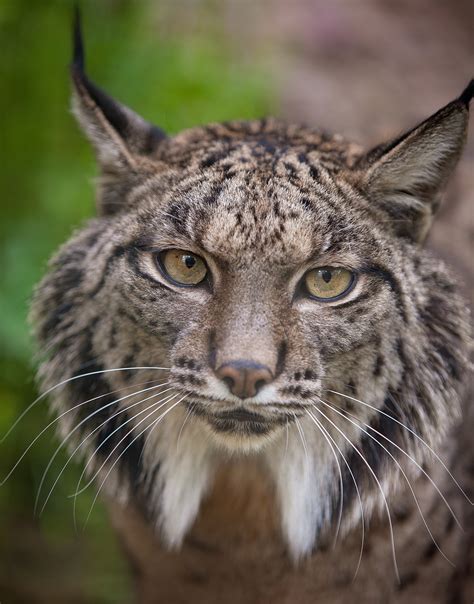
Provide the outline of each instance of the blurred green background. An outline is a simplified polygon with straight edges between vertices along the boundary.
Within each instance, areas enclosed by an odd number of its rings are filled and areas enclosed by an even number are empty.
[[[377,143],[418,122],[458,95],[472,76],[474,4],[471,0],[397,0],[237,0],[81,0],[89,75],[112,95],[171,133],[203,122],[276,115],[337,131],[366,145]],[[31,289],[45,271],[48,257],[95,210],[93,181],[96,171],[93,154],[70,114],[67,65],[70,57],[70,27],[73,8],[71,0],[0,0],[0,438],[35,397],[33,349],[26,320]],[[9,480],[0,487],[0,604],[97,604],[131,602],[132,592],[128,569],[99,502],[85,531],[81,528],[94,494],[86,491],[78,500],[79,530],[75,532],[70,495],[75,489],[80,470],[71,462],[57,485],[41,517],[32,514],[40,480],[58,442],[50,429],[28,453]],[[430,243],[460,272],[467,287],[474,283],[472,256],[472,227],[474,195],[474,140],[471,136]],[[50,419],[46,404],[41,401],[0,445],[0,481]],[[63,452],[52,466],[42,492],[43,501],[67,458]]]
[[[96,169],[92,151],[78,129],[69,110],[69,83],[67,67],[70,56],[70,28],[73,4],[63,1],[1,0],[0,5],[1,62],[0,127],[1,150],[0,293],[0,435],[4,434],[21,411],[35,398],[33,349],[27,324],[28,303],[33,287],[45,270],[49,255],[87,218],[95,214],[93,184]],[[201,2],[198,11],[188,15],[185,5],[152,2],[112,1],[104,2],[81,2],[88,68],[91,77],[113,95],[171,133],[207,121],[262,116],[271,110],[271,85],[260,62],[238,53],[221,25],[221,17],[217,2]],[[0,601],[4,604],[12,602],[130,602],[130,588],[127,570],[99,502],[85,531],[74,529],[70,493],[74,492],[79,469],[70,463],[40,518],[33,515],[34,502],[41,476],[57,444],[52,428],[37,442],[8,481],[0,489]],[[0,479],[5,476],[28,444],[49,421],[46,403],[40,402],[0,446]],[[42,492],[43,499],[68,456],[61,454],[51,469]],[[79,517],[84,520],[93,497],[89,491],[79,498]]]

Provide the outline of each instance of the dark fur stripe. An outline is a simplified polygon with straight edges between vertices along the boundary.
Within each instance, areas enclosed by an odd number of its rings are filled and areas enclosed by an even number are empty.
[[[373,275],[382,279],[388,284],[396,296],[397,301],[397,305],[400,311],[402,318],[406,323],[407,319],[407,312],[402,290],[397,279],[391,271],[384,267],[377,265],[371,265],[364,268],[361,272]]]
[[[395,463],[386,452],[371,437],[361,432],[361,440],[357,447],[360,452],[380,481],[383,479],[387,466]],[[374,479],[361,457],[353,448],[349,447],[346,458],[358,483],[360,492],[366,489],[373,490]],[[377,413],[370,425],[389,439],[395,442],[398,446],[403,447],[404,431],[402,427],[385,415]],[[343,489],[344,505],[350,505],[358,498],[354,483],[346,465],[341,461],[341,468],[343,475]],[[387,395],[381,410],[401,422],[406,421],[400,410],[400,406],[392,401],[391,397]],[[386,440],[376,433],[364,426],[360,426],[376,439],[396,458],[400,457],[398,450]],[[338,417],[337,422],[341,430],[345,431],[345,423],[349,426],[350,422]],[[334,512],[339,509],[341,492],[334,502]],[[351,417],[352,421],[358,422]]]

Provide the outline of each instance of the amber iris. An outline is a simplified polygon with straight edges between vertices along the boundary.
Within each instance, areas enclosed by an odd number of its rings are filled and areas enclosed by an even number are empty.
[[[305,277],[305,283],[308,293],[313,297],[319,300],[328,301],[338,299],[350,292],[355,281],[355,276],[353,272],[347,269],[339,267],[321,267],[309,271]]]
[[[199,285],[205,278],[208,271],[206,264],[202,258],[188,251],[177,249],[171,249],[160,252],[159,260],[162,270],[169,279],[179,285],[188,286]]]

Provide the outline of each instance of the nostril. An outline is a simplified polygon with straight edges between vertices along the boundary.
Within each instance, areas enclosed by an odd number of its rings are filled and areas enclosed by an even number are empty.
[[[254,396],[267,384],[273,380],[273,375],[269,368],[264,365],[252,361],[240,360],[236,360],[221,365],[215,372],[222,382],[224,382],[232,394],[243,399],[250,398]]]
[[[227,386],[232,393],[233,391],[233,390],[235,386],[235,381],[232,377],[228,376],[223,376],[221,379]]]

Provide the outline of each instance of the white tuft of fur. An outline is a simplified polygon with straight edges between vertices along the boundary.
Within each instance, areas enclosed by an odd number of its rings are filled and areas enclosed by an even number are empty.
[[[303,446],[302,438],[296,426],[292,425],[289,431],[287,445],[284,441],[276,443],[264,453],[275,482],[280,506],[282,532],[292,558],[297,561],[310,554],[315,546],[319,531],[328,518],[330,487],[328,483],[333,475],[333,460],[329,459],[327,449],[311,428],[302,434],[306,442],[306,450]],[[305,422],[301,420],[301,428],[303,432]]]
[[[155,430],[147,445],[147,454],[155,463],[159,463],[159,478],[153,486],[153,498],[160,511],[158,525],[167,546],[173,549],[179,548],[187,532],[192,525],[198,513],[201,501],[207,490],[214,473],[215,465],[214,451],[195,422],[188,421],[183,425],[187,412],[183,409],[171,417]]]

